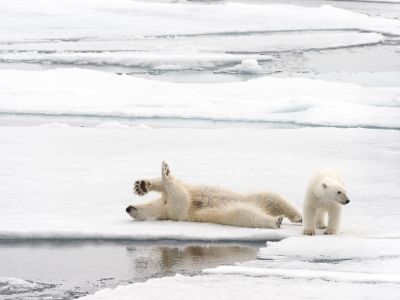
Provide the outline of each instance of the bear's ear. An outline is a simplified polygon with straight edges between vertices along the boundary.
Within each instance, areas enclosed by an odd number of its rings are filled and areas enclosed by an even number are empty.
[[[323,189],[327,189],[328,186],[327,185],[325,182],[322,182],[321,185]]]

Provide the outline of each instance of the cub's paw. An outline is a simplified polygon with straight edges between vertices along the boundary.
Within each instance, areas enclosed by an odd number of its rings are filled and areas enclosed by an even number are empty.
[[[283,220],[283,216],[279,216],[277,219],[276,224],[276,228],[278,228],[278,230],[281,226]]]
[[[328,230],[325,230],[324,234],[327,235],[335,235],[336,233],[336,231],[327,229]]]
[[[164,160],[162,163],[162,177],[166,179],[170,178],[171,176],[170,170],[168,165]]]
[[[311,236],[315,234],[315,230],[313,229],[304,229],[303,232],[304,235],[308,235]]]
[[[145,180],[139,180],[134,183],[133,192],[137,195],[142,196],[148,193],[148,192],[150,188],[151,184],[149,181]]]

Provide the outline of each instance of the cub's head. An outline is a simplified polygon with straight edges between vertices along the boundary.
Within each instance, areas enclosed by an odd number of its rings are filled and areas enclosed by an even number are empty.
[[[320,182],[318,194],[320,194],[321,195],[323,199],[325,199],[339,203],[343,205],[347,205],[350,201],[342,184],[336,181],[330,180],[324,180]]]
[[[164,201],[161,200],[163,199],[159,199],[159,200],[148,203],[133,206],[131,205],[126,208],[126,212],[133,218],[136,220],[140,221],[147,220],[162,220],[166,218],[166,210]]]

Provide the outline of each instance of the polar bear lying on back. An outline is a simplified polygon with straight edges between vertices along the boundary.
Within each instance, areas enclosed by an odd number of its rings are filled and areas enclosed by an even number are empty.
[[[132,217],[137,220],[144,220],[149,219],[202,222],[222,224],[236,226],[249,227],[270,228],[274,229],[280,227],[283,217],[287,217],[291,222],[300,223],[302,219],[300,212],[289,202],[279,195],[271,192],[263,193],[257,193],[245,195],[228,191],[221,188],[202,186],[193,186],[182,182],[172,176],[167,164],[163,162],[162,167],[161,178],[150,180],[139,180],[135,182],[134,191],[137,195],[143,195],[151,191],[155,191],[161,193],[161,198],[149,203],[127,207],[126,212]]]
[[[322,229],[326,229],[324,233],[327,234],[336,234],[339,229],[341,218],[341,212],[342,206],[350,202],[348,198],[342,181],[338,173],[332,169],[322,169],[312,178],[308,186],[303,206],[303,233],[307,235],[315,235],[315,227]],[[326,225],[326,215],[328,215],[328,222]]]

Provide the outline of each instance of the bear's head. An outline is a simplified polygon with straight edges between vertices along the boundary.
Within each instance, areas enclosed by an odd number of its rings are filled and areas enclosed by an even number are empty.
[[[325,180],[320,181],[318,188],[317,194],[319,194],[320,198],[332,201],[339,203],[343,205],[348,204],[350,201],[347,195],[346,191],[341,183],[336,181],[332,180],[325,179]]]
[[[134,206],[131,205],[126,208],[126,212],[133,218],[136,220],[140,221],[147,220],[162,220],[166,219],[166,207],[165,202],[161,199],[158,200]]]

